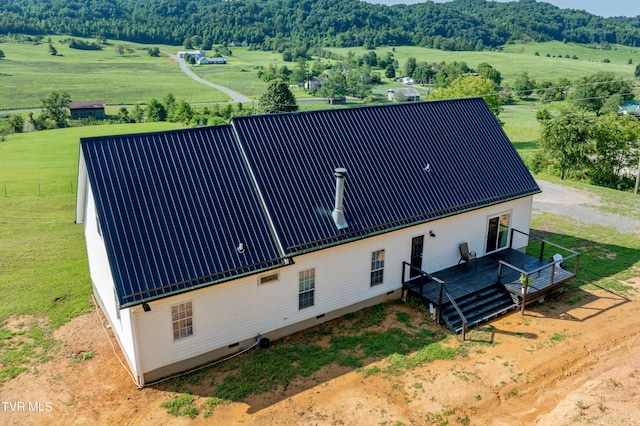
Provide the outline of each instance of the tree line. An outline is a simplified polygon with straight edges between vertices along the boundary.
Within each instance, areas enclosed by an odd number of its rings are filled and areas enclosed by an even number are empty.
[[[239,0],[234,1],[198,0],[94,0],[87,2],[77,0],[15,0],[0,3],[0,33],[16,33],[42,35],[53,33],[87,37],[99,36],[118,40],[145,43],[188,44],[194,48],[245,40],[256,48],[281,51],[305,44],[316,46],[336,47],[412,45],[449,50],[472,50],[495,49],[509,42],[554,40],[581,43],[620,44],[631,46],[640,45],[640,18],[602,18],[583,11],[558,8],[548,3],[525,0],[504,3],[485,0],[456,0],[445,3],[426,2],[412,5],[387,6],[356,0]]]

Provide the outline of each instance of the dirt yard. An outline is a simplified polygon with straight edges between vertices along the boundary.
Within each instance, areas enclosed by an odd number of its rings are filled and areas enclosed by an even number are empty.
[[[324,369],[312,377],[275,392],[252,396],[242,402],[219,405],[207,419],[201,413],[195,420],[169,415],[160,405],[174,396],[167,386],[138,390],[116,356],[103,327],[99,312],[93,312],[79,317],[55,332],[55,338],[65,343],[60,353],[52,360],[6,383],[0,390],[0,424],[98,424],[213,424],[290,425],[294,424],[335,425],[409,424],[544,425],[601,425],[640,424],[640,300],[634,296],[628,299],[602,290],[583,293],[581,300],[568,292],[529,309],[524,317],[517,312],[501,318],[471,333],[467,356],[451,361],[438,361],[426,364],[403,376],[368,375],[345,368]],[[203,404],[208,396],[204,388],[200,395],[196,392],[196,405]],[[410,308],[393,304],[386,321],[394,321],[393,310]],[[460,341],[452,337],[450,345],[461,345]],[[640,289],[640,278],[630,283]],[[29,319],[21,318],[20,323],[28,326]]]

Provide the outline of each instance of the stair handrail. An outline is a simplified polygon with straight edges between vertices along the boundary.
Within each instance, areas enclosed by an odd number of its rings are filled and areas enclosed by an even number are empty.
[[[402,279],[403,286],[405,282],[405,266],[409,266],[410,270],[414,270],[420,274],[421,278],[426,278],[440,285],[439,299],[437,309],[437,324],[441,324],[442,320],[442,308],[443,296],[445,296],[449,299],[462,321],[463,327],[462,334],[463,340],[465,340],[468,321],[457,304],[454,297],[446,290],[446,285],[444,281],[427,273],[403,260]],[[423,279],[420,284],[420,294],[422,294],[424,282]]]
[[[464,342],[466,339],[466,333],[468,321],[456,302],[454,297],[450,295],[450,294],[445,288],[444,291],[445,294],[452,304],[452,305],[460,317],[462,321],[462,338]],[[443,282],[443,287],[445,287],[445,286]]]

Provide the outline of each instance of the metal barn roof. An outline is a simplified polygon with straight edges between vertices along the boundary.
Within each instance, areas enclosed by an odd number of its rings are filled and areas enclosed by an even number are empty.
[[[281,259],[230,125],[169,132],[81,139],[81,148],[86,162],[88,175],[95,197],[97,211],[121,306],[133,305],[281,264]],[[238,246],[242,243],[244,251],[239,253]]]
[[[483,207],[540,192],[539,188],[499,124],[482,99],[478,98],[309,112],[233,118],[232,124],[236,129],[285,250],[289,255],[302,252]],[[338,231],[330,215],[334,205],[335,179],[332,172],[337,166],[347,169],[344,190],[344,213],[349,227]]]

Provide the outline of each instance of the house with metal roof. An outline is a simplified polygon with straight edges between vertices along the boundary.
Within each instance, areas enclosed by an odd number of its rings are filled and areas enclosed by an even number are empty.
[[[232,118],[230,125],[141,134],[83,138],[80,142],[76,222],[83,223],[94,294],[110,323],[134,376],[141,385],[248,347],[263,339],[275,339],[375,304],[402,297],[405,264],[432,273],[460,263],[460,243],[466,242],[479,258],[508,248],[522,251],[528,239],[505,231],[516,229],[528,233],[533,195],[541,191],[482,98],[476,98]]]

